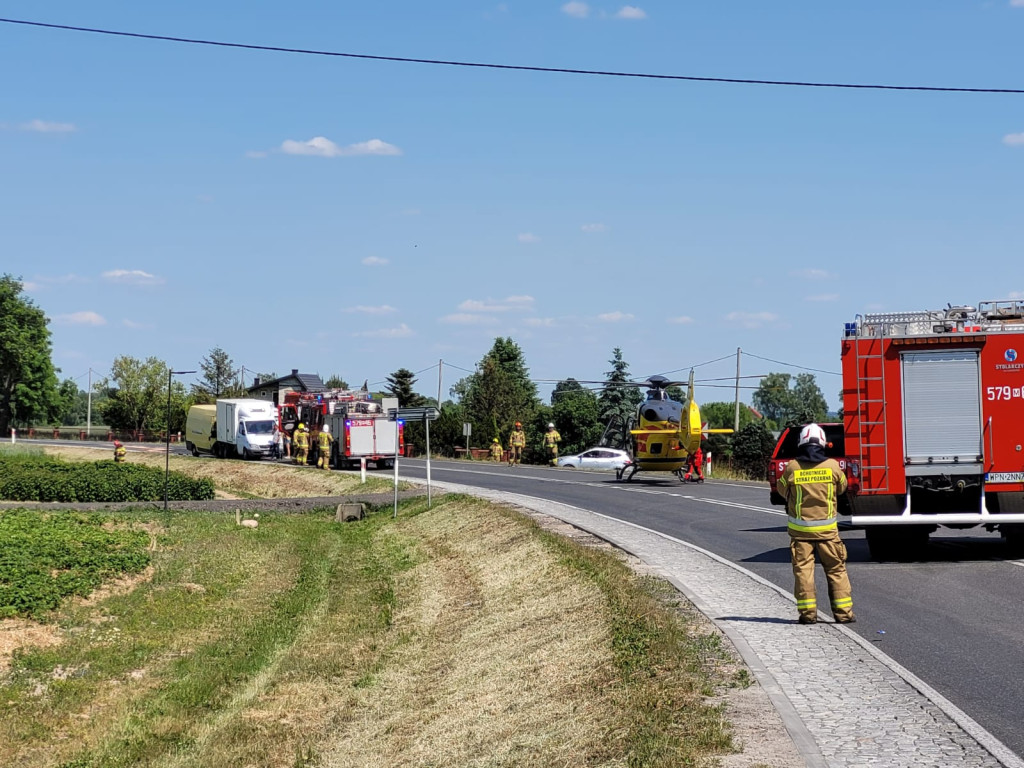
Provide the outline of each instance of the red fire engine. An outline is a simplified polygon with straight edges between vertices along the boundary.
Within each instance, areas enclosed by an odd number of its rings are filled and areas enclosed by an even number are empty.
[[[385,398],[383,403],[373,400],[369,392],[333,389],[318,393],[287,392],[279,409],[280,429],[292,435],[298,423],[304,423],[310,432],[310,444],[308,462],[315,465],[318,459],[319,445],[317,437],[325,424],[330,424],[333,438],[331,465],[342,469],[359,465],[361,458],[371,462],[378,468],[392,468],[396,450],[400,456],[404,451],[404,431],[402,423],[397,428],[387,420],[386,407],[398,408],[398,401]]]
[[[980,526],[1001,532],[1012,549],[1024,549],[1024,392],[1024,301],[987,301],[975,307],[960,306],[934,311],[867,314],[846,325],[842,348],[844,433],[846,456],[857,459],[861,476],[859,491],[850,498],[853,525],[865,527],[871,555],[878,560],[915,558],[936,527],[969,528]]]

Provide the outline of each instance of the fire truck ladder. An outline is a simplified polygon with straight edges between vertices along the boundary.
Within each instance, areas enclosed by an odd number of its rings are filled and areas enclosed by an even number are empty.
[[[862,339],[855,340],[855,361],[857,373],[857,410],[855,414],[862,482],[862,494],[885,493],[889,492],[889,473],[886,464],[876,465],[867,463],[868,449],[876,449],[870,455],[888,457],[887,435],[888,429],[886,414],[886,388],[883,340],[877,337],[867,340],[867,350],[878,349],[877,353],[862,353]],[[861,393],[868,394],[881,389],[881,398],[862,398]],[[881,427],[881,442],[869,442],[877,439],[877,427]],[[876,473],[884,482],[876,484]],[[867,481],[869,472],[873,482],[869,485]],[[869,386],[876,381],[880,386]],[[874,369],[877,363],[877,376]]]

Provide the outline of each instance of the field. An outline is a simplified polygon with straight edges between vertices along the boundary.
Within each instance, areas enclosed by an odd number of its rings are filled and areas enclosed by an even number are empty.
[[[322,471],[268,462],[245,462],[236,460],[197,459],[171,455],[170,469],[194,478],[204,478],[213,480],[222,497],[257,498],[288,498],[334,496],[356,493],[385,492],[393,488],[392,475],[385,473],[368,472],[367,483],[361,485],[358,473]],[[100,455],[111,453],[92,448],[46,446],[46,453],[72,461],[94,461]],[[163,452],[144,453],[132,451],[127,454],[128,462],[163,468],[166,459]]]

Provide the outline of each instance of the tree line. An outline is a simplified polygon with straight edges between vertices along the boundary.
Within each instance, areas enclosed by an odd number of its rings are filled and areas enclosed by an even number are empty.
[[[466,444],[462,425],[471,425],[470,447],[487,448],[495,437],[505,447],[515,422],[521,422],[528,436],[524,460],[543,462],[542,442],[547,423],[554,423],[562,438],[562,455],[589,449],[599,443],[606,425],[617,417],[626,421],[645,397],[642,388],[623,386],[633,379],[621,348],[613,348],[602,383],[593,385],[568,378],[556,383],[549,402],[542,402],[519,345],[511,338],[498,337],[476,365],[475,371],[454,383],[443,403],[415,392],[416,376],[405,366],[388,375],[383,393],[398,398],[401,407],[435,406],[440,416],[430,427],[432,452],[450,456]],[[0,434],[12,426],[84,424],[89,396],[70,378],[58,383],[58,370],[52,366],[50,336],[44,312],[22,293],[22,283],[8,274],[0,278]],[[181,381],[172,381],[168,411],[168,365],[154,356],[143,360],[128,356],[115,358],[109,374],[95,382],[92,397],[92,421],[122,432],[183,432],[188,406],[221,398],[246,396],[243,373],[225,350],[215,346],[198,364],[201,378],[188,389]],[[713,435],[704,445],[719,459],[728,460],[751,477],[762,477],[774,443],[773,433],[788,424],[825,420],[828,406],[812,374],[772,373],[765,377],[751,398],[756,410],[740,405],[740,431],[735,435]],[[732,428],[735,417],[735,403],[710,401],[702,406],[703,419],[713,428]],[[423,424],[410,424],[405,437],[420,452],[426,447]],[[324,382],[330,388],[349,388],[345,379],[335,373]],[[686,393],[674,386],[669,395],[682,400]],[[273,372],[256,374],[265,381],[276,377]]]

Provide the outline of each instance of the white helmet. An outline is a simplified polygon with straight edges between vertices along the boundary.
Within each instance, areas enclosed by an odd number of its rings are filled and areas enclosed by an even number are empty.
[[[819,425],[812,423],[802,427],[799,435],[798,446],[802,446],[807,443],[814,442],[823,447],[826,445],[826,439],[824,431]]]
[[[322,431],[328,434],[330,434],[330,427],[329,425],[325,425],[322,427]]]
[[[554,423],[548,423],[547,426],[548,429],[552,429],[555,427]]]

